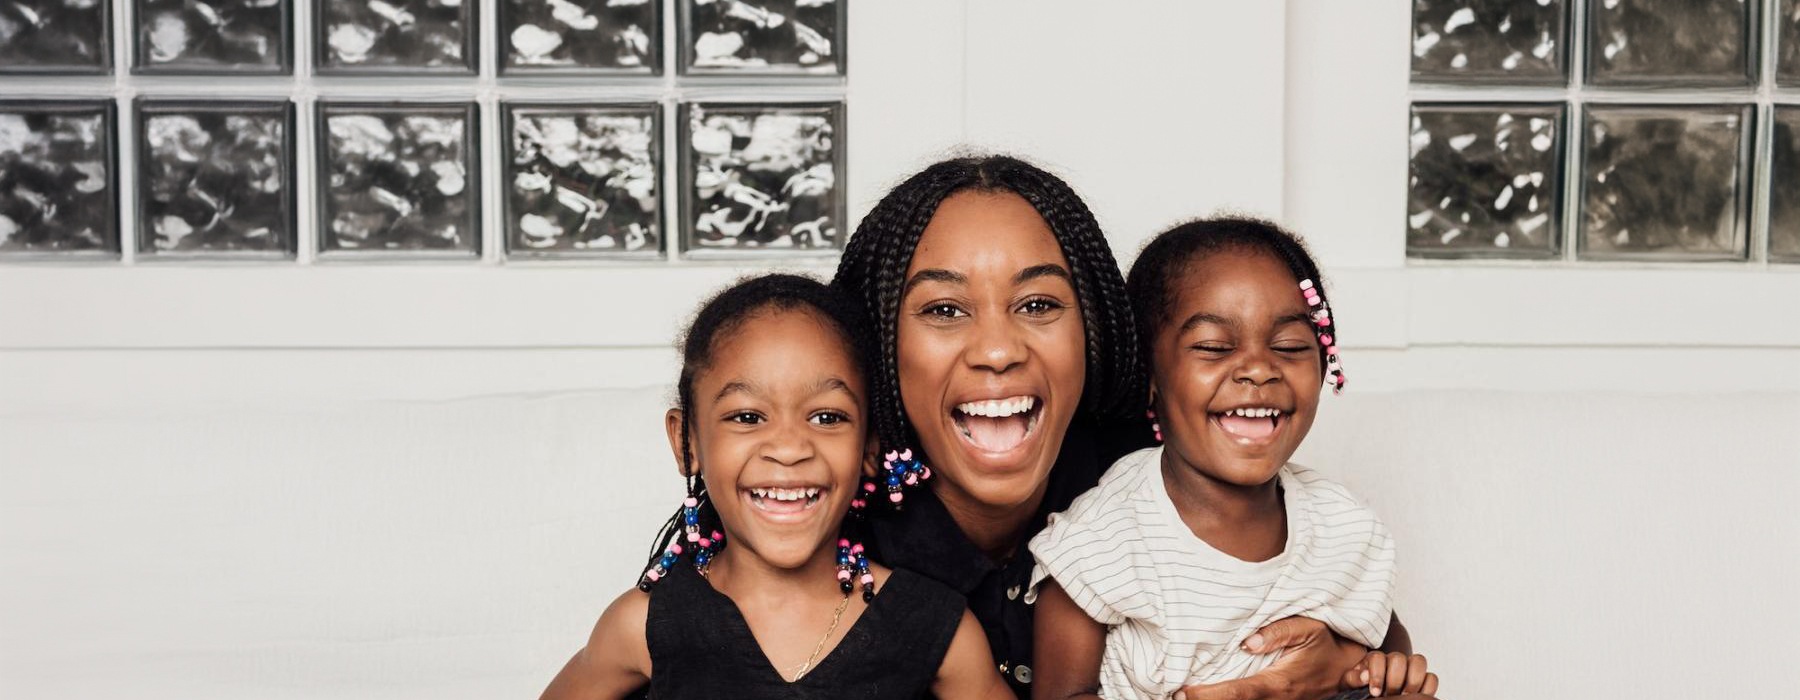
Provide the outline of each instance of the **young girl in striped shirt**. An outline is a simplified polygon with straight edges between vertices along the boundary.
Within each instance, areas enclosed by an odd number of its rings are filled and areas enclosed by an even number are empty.
[[[1149,242],[1126,280],[1144,354],[1151,366],[1151,414],[1160,446],[1127,455],[1033,540],[1037,675],[1033,698],[1168,698],[1188,687],[1248,677],[1269,665],[1275,656],[1250,654],[1248,639],[1269,622],[1296,615],[1319,619],[1339,635],[1380,650],[1390,625],[1395,548],[1379,518],[1341,486],[1288,460],[1310,430],[1324,382],[1341,391],[1344,381],[1335,345],[1337,332],[1316,265],[1297,237],[1265,221],[1229,218],[1184,223]],[[1374,651],[1345,675],[1343,698],[1435,692],[1438,682],[1420,655]]]

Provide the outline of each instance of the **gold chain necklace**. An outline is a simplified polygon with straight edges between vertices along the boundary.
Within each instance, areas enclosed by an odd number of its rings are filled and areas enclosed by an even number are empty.
[[[824,635],[820,638],[806,661],[796,666],[795,671],[789,682],[797,682],[812,668],[823,648],[839,624],[850,600],[850,596],[846,594],[835,610],[833,618]]]

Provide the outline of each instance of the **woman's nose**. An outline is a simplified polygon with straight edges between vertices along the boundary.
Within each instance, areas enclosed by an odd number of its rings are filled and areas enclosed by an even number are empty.
[[[1018,330],[1005,315],[989,316],[977,321],[971,343],[966,353],[968,363],[974,367],[998,373],[1003,373],[1025,361],[1027,354],[1025,343]]]

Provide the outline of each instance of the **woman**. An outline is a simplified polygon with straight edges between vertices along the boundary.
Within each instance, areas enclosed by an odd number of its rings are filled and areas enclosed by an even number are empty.
[[[1023,545],[1121,455],[1150,444],[1152,432],[1143,416],[1147,378],[1137,356],[1134,330],[1118,266],[1091,212],[1065,182],[1014,157],[949,159],[927,168],[895,188],[865,217],[845,252],[832,284],[862,298],[876,337],[871,339],[871,411],[884,446],[913,449],[934,472],[928,488],[905,494],[900,508],[871,520],[873,552],[878,560],[932,577],[962,592],[986,632],[999,669],[1020,698],[1031,693],[1032,610],[1023,600],[1032,562]],[[1262,674],[1232,683],[1186,689],[1186,698],[1323,698],[1367,650],[1333,636],[1316,620],[1290,619],[1277,622],[1252,639],[1262,652],[1285,648],[1283,657]],[[1387,651],[1411,652],[1406,632],[1395,619],[1388,636]]]

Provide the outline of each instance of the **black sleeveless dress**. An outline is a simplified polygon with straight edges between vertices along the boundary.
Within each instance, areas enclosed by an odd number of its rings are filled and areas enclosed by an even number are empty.
[[[869,605],[833,649],[797,682],[788,683],[768,661],[736,605],[685,563],[675,567],[652,589],[647,616],[646,639],[653,669],[647,696],[656,700],[691,698],[853,698],[909,700],[927,695],[966,607],[962,597],[944,585],[902,569],[894,569]]]

